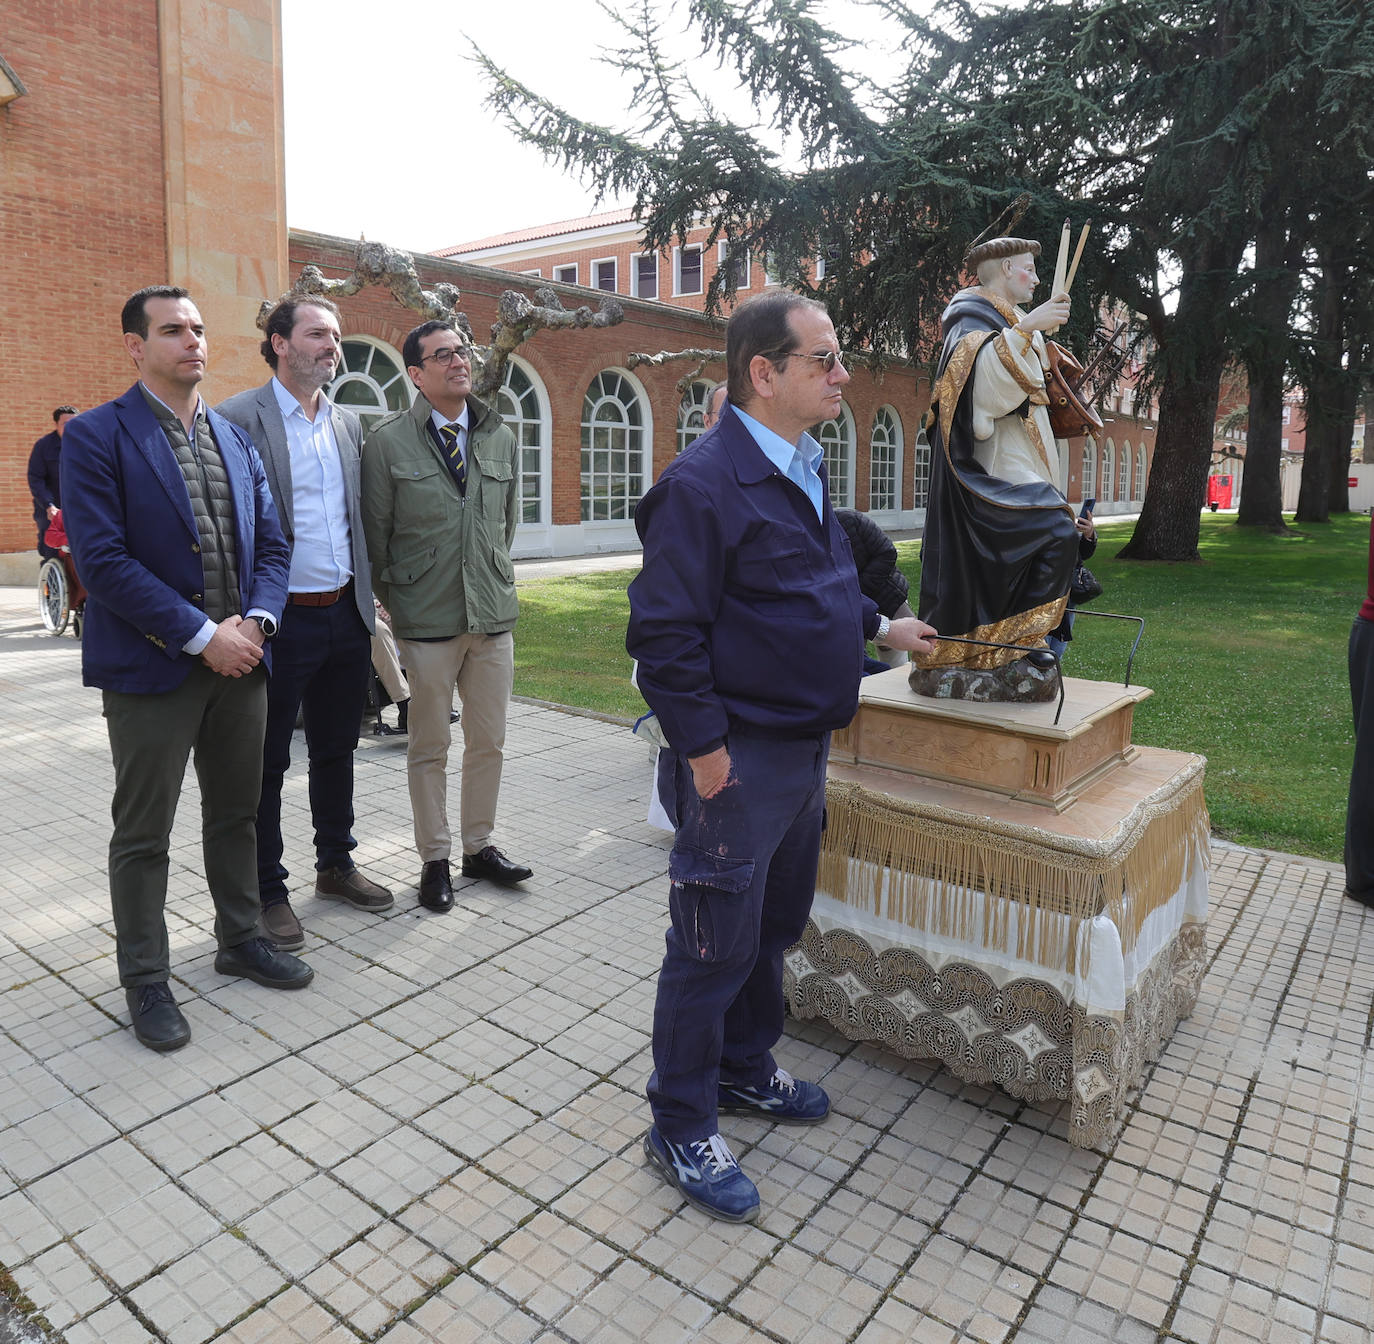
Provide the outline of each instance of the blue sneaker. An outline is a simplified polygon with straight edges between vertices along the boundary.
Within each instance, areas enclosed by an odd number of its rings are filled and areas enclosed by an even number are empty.
[[[653,1125],[643,1139],[645,1156],[683,1196],[692,1205],[715,1218],[733,1222],[755,1221],[759,1211],[759,1197],[756,1187],[742,1171],[722,1136],[718,1133],[705,1140],[684,1144],[668,1143]]]
[[[778,1068],[765,1086],[757,1087],[721,1083],[718,1090],[718,1113],[723,1114],[755,1116],[780,1123],[811,1124],[820,1122],[829,1114],[830,1102],[827,1093],[816,1084],[795,1079],[784,1069]]]

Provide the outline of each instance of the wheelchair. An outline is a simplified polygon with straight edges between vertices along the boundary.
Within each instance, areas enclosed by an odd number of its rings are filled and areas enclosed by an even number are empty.
[[[84,612],[84,601],[74,601],[74,582],[68,567],[69,561],[65,555],[46,559],[40,567],[38,582],[38,609],[44,628],[54,636],[62,636],[70,623],[76,636],[80,638]]]

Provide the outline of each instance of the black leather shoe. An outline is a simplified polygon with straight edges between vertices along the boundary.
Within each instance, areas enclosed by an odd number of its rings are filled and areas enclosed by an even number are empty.
[[[247,978],[267,987],[281,989],[299,989],[308,985],[314,976],[314,970],[297,957],[281,951],[269,940],[258,937],[229,948],[221,948],[216,957],[214,965],[217,972],[223,975]]]
[[[419,885],[419,900],[421,905],[436,912],[448,912],[453,908],[454,900],[449,859],[424,862]]]
[[[167,983],[163,981],[126,988],[126,1001],[136,1039],[147,1048],[159,1052],[173,1051],[188,1043],[191,1036],[190,1026],[176,1004]]]
[[[462,873],[463,877],[484,878],[502,885],[511,885],[524,881],[533,875],[531,868],[512,862],[498,848],[489,845],[474,855],[465,854],[462,863]]]

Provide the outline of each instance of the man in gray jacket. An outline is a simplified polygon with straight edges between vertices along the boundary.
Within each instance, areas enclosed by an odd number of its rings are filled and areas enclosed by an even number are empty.
[[[273,669],[269,684],[262,792],[257,815],[257,867],[263,926],[269,938],[286,950],[303,947],[304,931],[288,900],[281,825],[281,793],[297,717],[302,714],[309,759],[309,790],[316,849],[315,895],[376,913],[394,905],[390,891],[367,878],[353,863],[353,759],[367,692],[374,608],[359,497],[359,456],[362,433],[357,415],[333,405],[321,390],[335,376],[342,351],[337,307],[327,298],[312,297],[283,299],[268,316],[261,350],[274,375],[265,385],[230,398],[217,410],[248,433],[263,461],[267,480],[292,552],[287,604],[273,646]]]
[[[422,862],[419,903],[441,913],[453,907],[446,791],[452,695],[455,683],[462,703],[463,752],[461,798],[462,875],[509,885],[530,878],[532,870],[507,858],[492,842],[514,662],[512,632],[518,614],[510,547],[519,519],[518,444],[498,413],[471,397],[471,353],[464,337],[450,322],[429,320],[409,332],[401,353],[419,394],[411,408],[380,420],[368,433],[363,455],[363,515],[376,592],[390,614],[410,686],[408,776],[417,848]]]

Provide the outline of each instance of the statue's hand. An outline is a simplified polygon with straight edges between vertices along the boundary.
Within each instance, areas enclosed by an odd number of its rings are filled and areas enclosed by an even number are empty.
[[[1017,327],[1024,332],[1043,331],[1053,331],[1067,323],[1070,314],[1071,302],[1068,294],[1062,293],[1035,308],[1017,323]]]

